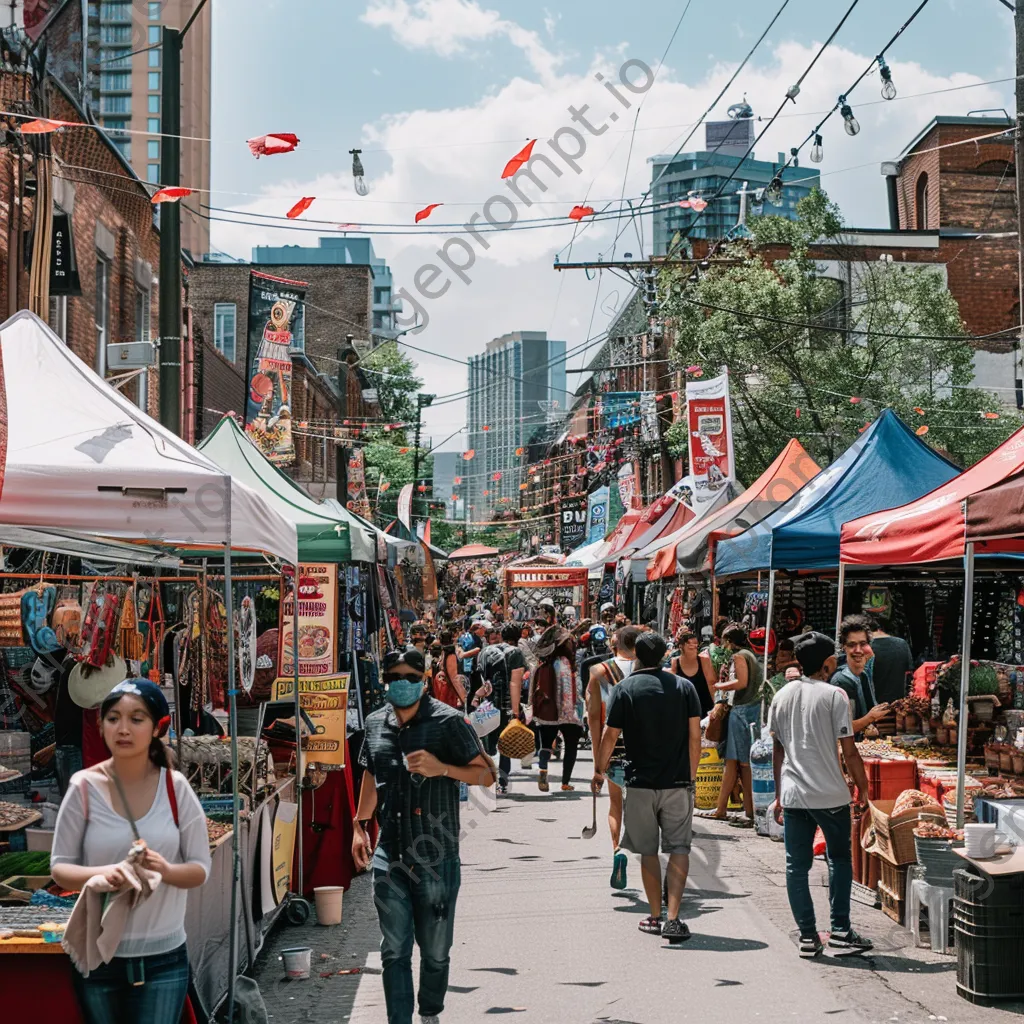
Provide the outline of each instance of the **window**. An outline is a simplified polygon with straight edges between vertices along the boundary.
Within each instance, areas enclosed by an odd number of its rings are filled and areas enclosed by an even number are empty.
[[[160,165],[155,163],[147,164],[147,181],[154,184],[158,184],[160,180]]]
[[[160,142],[157,140],[149,140],[147,143],[147,155],[149,160],[156,161],[160,160]]]
[[[155,2],[148,2],[148,16],[150,20],[158,20],[160,17],[162,4],[159,0],[155,0]]]
[[[100,10],[100,17],[101,21],[126,22],[130,22],[130,14],[131,10],[130,3],[102,3]]]
[[[158,25],[152,25],[148,27],[148,41],[150,45],[162,43],[162,27]]]
[[[148,89],[151,91],[160,91],[160,72],[154,72],[152,71],[148,73]]]
[[[147,122],[147,131],[152,134],[160,134],[160,122],[159,118],[149,118]]]
[[[923,173],[918,176],[915,191],[915,227],[919,230],[927,230],[929,221],[928,200],[928,173]]]
[[[152,114],[158,114],[160,111],[160,95],[150,95],[148,98],[148,112]]]
[[[106,376],[106,349],[108,342],[110,264],[103,256],[97,253],[94,311],[94,319],[96,331],[96,359],[95,363],[97,372],[100,376]]]
[[[159,68],[161,65],[161,49],[152,49],[148,51],[148,66],[151,68]]]
[[[231,362],[235,362],[236,346],[236,305],[232,303],[214,303],[214,340],[216,350]]]
[[[374,305],[389,305],[391,300],[391,291],[390,287],[374,287]]]
[[[50,296],[48,321],[52,330],[66,343],[67,337],[67,295]]]
[[[100,59],[101,65],[104,70],[111,71],[119,69],[131,69],[130,50],[126,49],[105,49],[100,51]]]
[[[101,98],[101,113],[129,114],[131,110],[130,102],[132,98],[128,95],[103,95]]]
[[[116,147],[123,158],[130,163],[131,159],[131,144],[130,139],[126,141],[120,141],[115,143]]]
[[[130,25],[102,25],[100,32],[100,40],[102,44],[130,44],[132,41]]]
[[[115,92],[131,92],[131,75],[127,72],[106,72],[101,77],[101,88],[104,91]]]

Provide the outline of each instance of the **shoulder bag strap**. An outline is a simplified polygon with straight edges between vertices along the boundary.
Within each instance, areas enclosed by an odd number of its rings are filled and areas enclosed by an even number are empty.
[[[168,798],[170,805],[175,826],[179,828],[179,814],[178,805],[174,781],[173,772],[169,768],[165,770],[166,785]]]

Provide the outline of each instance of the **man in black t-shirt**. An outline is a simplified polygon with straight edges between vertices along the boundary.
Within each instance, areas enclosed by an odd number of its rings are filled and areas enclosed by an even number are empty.
[[[517,623],[507,623],[500,632],[494,627],[488,637],[488,643],[479,656],[478,667],[486,686],[491,687],[487,697],[501,713],[499,727],[483,738],[484,749],[492,758],[497,752],[497,741],[501,733],[512,719],[520,716],[523,677],[526,667],[524,655],[517,645],[523,628]],[[511,760],[504,755],[499,755],[498,794],[507,794]]]
[[[688,869],[692,838],[693,778],[700,756],[700,701],[691,682],[660,669],[668,645],[659,634],[648,632],[637,638],[635,670],[613,689],[599,751],[595,755],[594,791],[598,791],[620,732],[625,742],[626,785],[622,848],[640,854],[642,877],[651,915],[639,923],[640,931],[662,935],[672,941],[689,939],[689,929],[678,917]],[[668,921],[661,927],[662,881],[659,853],[659,835],[662,853],[668,853],[667,885]]]

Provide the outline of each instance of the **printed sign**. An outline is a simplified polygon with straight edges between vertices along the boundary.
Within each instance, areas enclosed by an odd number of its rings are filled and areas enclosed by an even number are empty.
[[[351,449],[348,458],[347,488],[348,492],[347,508],[365,519],[371,518],[371,511],[366,488],[364,453],[361,448]]]
[[[345,747],[350,673],[342,673],[329,676],[313,677],[299,676],[299,703],[304,723],[302,745],[305,763],[313,763],[330,768],[342,768],[345,764]],[[288,676],[282,676],[275,679],[273,701],[294,701],[294,679]]]
[[[278,806],[274,821],[272,846],[271,863],[275,897],[278,904],[282,902],[291,888],[291,877],[295,843],[298,805],[290,802],[281,802]]]
[[[247,349],[248,380],[245,425],[246,431],[256,446],[273,463],[288,465],[295,461],[291,411],[292,395],[292,366],[291,351],[296,339],[304,339],[304,305],[306,284],[273,277],[252,271],[250,277]]]
[[[629,510],[640,505],[638,492],[636,471],[633,463],[625,463],[620,468],[617,475],[618,491],[624,510]]]
[[[413,490],[413,484],[410,483],[403,486],[399,494],[397,505],[397,512],[399,520],[407,529],[411,529],[411,509]]]
[[[298,591],[299,602],[298,617],[298,663],[300,676],[328,676],[336,671],[337,629],[337,565],[332,563],[301,564]],[[280,650],[279,664],[281,676],[290,679],[294,673],[293,654],[293,627],[294,605],[290,567],[286,567],[283,574],[285,579],[281,603]]]
[[[699,516],[711,506],[720,490],[735,479],[735,470],[728,377],[727,371],[714,379],[690,381],[686,383],[687,418],[689,450],[689,475],[676,486],[680,491],[679,497]]]
[[[608,519],[610,491],[608,486],[602,486],[590,494],[588,500],[588,524],[587,543],[593,543],[603,540],[608,528]]]
[[[587,536],[588,516],[587,499],[585,495],[567,497],[562,499],[559,506],[559,542],[560,550],[574,550],[585,542]]]

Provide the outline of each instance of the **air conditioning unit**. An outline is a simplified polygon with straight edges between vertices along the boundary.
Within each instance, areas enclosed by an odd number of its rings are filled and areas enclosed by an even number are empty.
[[[109,371],[144,369],[152,366],[155,361],[155,345],[151,342],[128,342],[130,343],[111,344],[107,346],[107,366]]]

